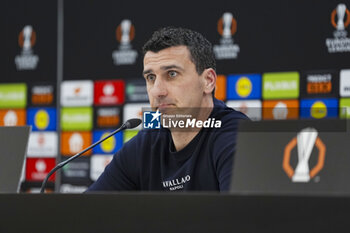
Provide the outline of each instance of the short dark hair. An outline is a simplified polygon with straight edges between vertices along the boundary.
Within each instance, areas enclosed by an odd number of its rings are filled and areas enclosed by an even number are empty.
[[[191,61],[195,64],[196,70],[198,74],[202,74],[205,69],[210,68],[214,69],[216,72],[216,62],[213,51],[211,43],[201,34],[195,31],[189,29],[183,28],[168,27],[164,27],[154,32],[151,38],[144,44],[143,49],[144,56],[148,51],[157,52],[170,47],[179,46],[183,45],[187,47],[190,53],[190,57]]]

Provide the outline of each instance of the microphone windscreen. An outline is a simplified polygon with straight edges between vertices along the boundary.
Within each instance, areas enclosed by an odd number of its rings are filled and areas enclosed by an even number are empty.
[[[132,118],[125,122],[126,129],[131,129],[136,127],[141,124],[142,120],[137,118]]]

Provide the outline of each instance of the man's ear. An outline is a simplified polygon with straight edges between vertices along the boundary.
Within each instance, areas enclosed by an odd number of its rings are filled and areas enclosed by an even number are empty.
[[[214,89],[216,86],[217,75],[214,69],[210,68],[204,70],[204,93],[208,94],[212,93]]]

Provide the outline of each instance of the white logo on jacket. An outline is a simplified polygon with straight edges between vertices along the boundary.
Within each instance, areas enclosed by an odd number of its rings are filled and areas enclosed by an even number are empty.
[[[186,175],[186,176],[179,178],[178,178],[171,180],[163,181],[162,183],[164,188],[169,189],[171,191],[179,190],[184,188],[184,184],[190,181],[191,178],[190,175]]]

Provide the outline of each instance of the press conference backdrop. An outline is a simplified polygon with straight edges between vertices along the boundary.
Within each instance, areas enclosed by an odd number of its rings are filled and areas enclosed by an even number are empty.
[[[323,118],[349,118],[345,111],[350,105],[350,1],[309,1],[279,0],[261,1],[242,0],[230,1],[218,0],[209,4],[182,3],[177,1],[169,7],[159,0],[138,2],[105,0],[93,1],[78,0],[74,1],[44,1],[6,0],[1,8],[0,25],[3,29],[0,60],[1,73],[0,94],[0,125],[32,125],[25,176],[23,180],[22,191],[37,192],[40,183],[57,162],[64,160],[96,141],[120,125],[126,119],[140,116],[141,107],[148,107],[148,99],[142,75],[142,45],[157,28],[170,25],[190,28],[200,32],[212,43],[217,62],[218,78],[216,96],[231,106],[244,112],[254,120],[274,119]],[[137,133],[138,129],[119,133],[84,156],[66,166],[59,175],[51,177],[49,186],[52,190],[56,181],[56,192],[81,192],[97,178],[114,154],[123,144]]]

